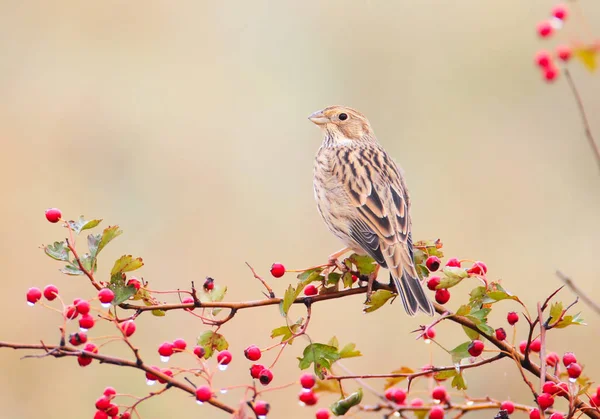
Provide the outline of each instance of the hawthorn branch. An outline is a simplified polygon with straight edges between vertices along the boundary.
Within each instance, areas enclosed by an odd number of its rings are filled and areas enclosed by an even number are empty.
[[[587,305],[591,308],[598,314],[600,314],[600,305],[590,298],[589,295],[582,291],[575,283],[572,279],[560,271],[556,271],[557,277],[574,293]]]

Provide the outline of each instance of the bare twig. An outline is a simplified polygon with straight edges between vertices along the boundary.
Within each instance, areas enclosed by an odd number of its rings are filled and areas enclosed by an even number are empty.
[[[564,282],[567,287],[574,293],[587,305],[591,308],[598,314],[600,314],[600,305],[599,305],[589,297],[589,295],[584,292],[576,285],[572,279],[560,271],[556,271],[556,274],[559,279]]]
[[[251,271],[255,279],[258,279],[263,285],[267,290],[269,298],[275,298],[275,295],[272,289],[262,277],[258,275],[253,267],[247,262],[246,263],[246,264]]]

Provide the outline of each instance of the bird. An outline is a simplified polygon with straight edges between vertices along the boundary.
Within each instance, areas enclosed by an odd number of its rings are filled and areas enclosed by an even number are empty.
[[[350,250],[361,255],[370,255],[380,267],[390,269],[390,284],[393,283],[408,315],[414,316],[419,310],[431,316],[434,312],[433,305],[426,295],[414,264],[410,209],[410,199],[402,171],[379,143],[367,118],[357,110],[342,106],[330,106],[310,115],[308,119],[320,128],[324,137],[315,159],[313,174],[313,187],[318,210],[328,228],[347,247],[329,257],[332,261]]]

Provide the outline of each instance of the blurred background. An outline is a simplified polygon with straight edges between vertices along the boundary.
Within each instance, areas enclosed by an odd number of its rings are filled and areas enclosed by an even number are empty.
[[[539,42],[534,25],[549,16],[553,1],[342,1],[167,1],[55,1],[3,2],[0,6],[0,181],[4,203],[0,208],[0,274],[4,299],[0,340],[57,343],[59,315],[25,304],[25,291],[31,286],[57,285],[67,300],[93,295],[86,279],[59,274],[59,264],[45,256],[37,246],[65,238],[65,231],[43,219],[44,208],[58,206],[68,220],[83,215],[105,219],[103,226],[119,224],[125,232],[101,254],[98,277],[106,280],[114,259],[127,252],[144,258],[146,265],[138,273],[156,289],[185,288],[209,275],[229,288],[227,300],[261,299],[262,289],[243,263],[248,260],[279,294],[295,279],[293,273],[275,281],[267,272],[275,260],[295,269],[321,263],[341,246],[321,222],[312,197],[312,163],[322,135],[306,118],[312,112],[334,103],[352,106],[367,114],[383,146],[404,167],[413,202],[414,239],[443,239],[446,256],[486,261],[490,279],[499,280],[531,307],[561,285],[553,273],[560,267],[593,298],[599,300],[596,242],[600,234],[600,176],[585,139],[579,115],[563,75],[552,86],[543,82],[532,62],[536,50],[600,33],[600,27],[583,22],[600,22],[600,4],[591,0],[571,1],[572,14],[565,28],[549,41]],[[95,363],[83,370],[74,359],[18,359],[26,353],[0,350],[0,405],[6,418],[91,418],[95,401],[107,384],[140,397],[150,390],[138,371]],[[402,366],[447,365],[450,359],[441,349],[415,341],[410,333],[427,318],[407,318],[398,303],[368,315],[361,314],[363,295],[315,306],[309,336],[320,343],[336,335],[341,343],[355,342],[365,356],[344,362],[353,373],[384,373]],[[284,323],[275,306],[242,313],[222,328],[235,358],[228,372],[216,374],[215,388],[250,382],[242,351],[248,344],[270,345],[269,331]],[[149,363],[159,363],[156,349],[161,342],[181,337],[191,342],[206,328],[186,313],[172,312],[162,319],[142,315],[134,340]],[[466,373],[472,397],[490,396],[531,404],[533,399],[509,360]],[[600,329],[600,319],[580,303],[589,326],[549,333],[550,350],[575,351],[590,376],[600,377],[600,364],[594,362]],[[144,418],[227,417],[210,406],[199,407],[181,392],[173,391],[140,406]],[[600,137],[600,79],[574,61],[571,66],[596,135]],[[272,405],[271,417],[310,418],[316,409],[297,406],[298,386],[264,395]],[[298,378],[296,358],[308,341],[303,340],[286,351],[275,369],[274,387]],[[439,342],[450,349],[467,339],[452,323],[437,328]],[[506,326],[505,312],[519,308],[504,301],[490,318],[493,327]],[[466,301],[472,282],[452,289],[451,310]],[[233,391],[219,398],[236,405],[242,392]],[[128,356],[119,343],[102,351]],[[426,383],[420,383],[412,396],[425,397]],[[318,405],[327,407],[336,397],[327,394]],[[559,298],[570,303],[575,297],[566,289]],[[526,336],[522,321],[518,328],[518,341]],[[306,314],[296,306],[292,318]],[[382,390],[383,382],[371,381],[371,386]],[[471,416],[491,418],[492,411]]]

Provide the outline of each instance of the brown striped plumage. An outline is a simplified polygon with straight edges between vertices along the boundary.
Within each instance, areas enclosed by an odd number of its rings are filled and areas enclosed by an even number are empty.
[[[320,126],[324,134],[324,140],[317,154],[314,169],[314,190],[318,209],[329,229],[352,250],[361,254],[370,254],[382,267],[388,268],[408,315],[414,315],[418,309],[433,316],[433,307],[425,294],[414,265],[411,233],[410,202],[402,174],[395,163],[378,143],[367,119],[359,112],[348,107],[332,106],[310,115],[309,120]]]

